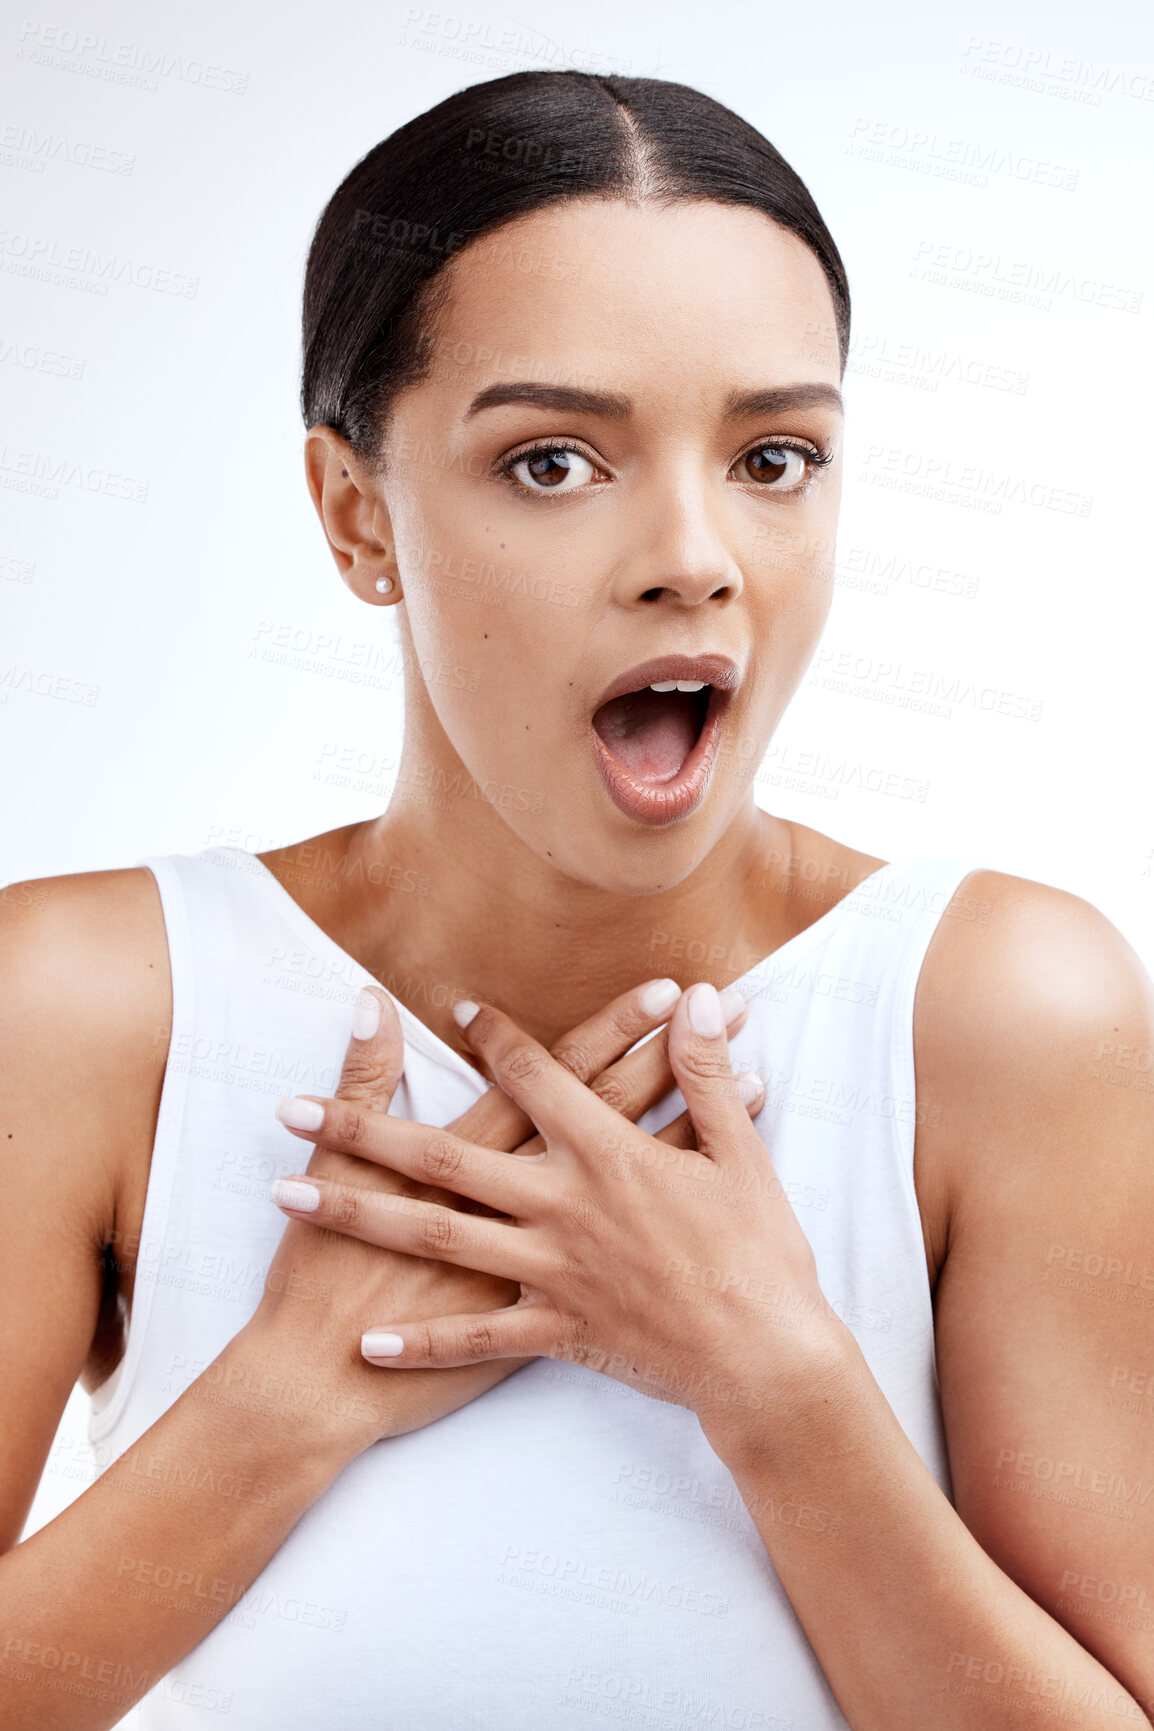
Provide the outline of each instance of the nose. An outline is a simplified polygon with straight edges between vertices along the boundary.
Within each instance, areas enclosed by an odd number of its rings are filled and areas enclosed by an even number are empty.
[[[718,505],[707,496],[702,482],[682,472],[674,485],[665,484],[630,502],[628,542],[614,574],[613,599],[629,609],[645,608],[664,603],[695,607],[708,601],[729,602],[740,594],[744,585],[741,570],[727,547],[717,520]]]

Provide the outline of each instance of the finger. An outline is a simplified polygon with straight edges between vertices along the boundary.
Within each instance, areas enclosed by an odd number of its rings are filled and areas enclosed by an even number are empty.
[[[583,1082],[590,1083],[639,1041],[668,1021],[682,992],[676,981],[664,978],[646,982],[611,1001],[593,1016],[569,1030],[549,1049],[556,1060]]]
[[[395,1005],[380,986],[363,988],[354,1002],[351,1023],[351,1034],[335,1095],[340,1098],[361,1103],[382,1112],[387,1111],[402,1074],[404,1058],[404,1041]]]
[[[675,981],[655,980],[630,990],[564,1035],[549,1049],[553,1056],[624,1117],[635,1120],[672,1089],[673,1082],[664,1027],[680,992]],[[520,1153],[537,1152],[545,1147],[526,1112],[501,1090],[493,1087],[447,1127],[474,1144]],[[730,1038],[734,1036],[747,1021],[748,1003],[734,986],[720,993]]]
[[[660,1130],[654,1133],[655,1138],[678,1148],[696,1150],[698,1146],[693,1120],[689,1111],[685,1110]],[[733,1078],[739,1095],[751,1119],[759,1114],[764,1104],[765,1096],[765,1084],[754,1072],[744,1072]]]
[[[369,1110],[340,1100],[318,1101],[301,1097],[282,1102],[277,1110],[284,1124],[303,1139],[317,1137],[326,1149],[367,1161],[441,1191],[465,1197],[509,1215],[522,1216],[539,1208],[543,1195],[543,1175],[538,1164],[528,1160],[512,1161],[508,1154],[476,1146],[448,1130]],[[292,1119],[320,1113],[320,1126],[303,1131]]]
[[[552,1055],[583,1082],[593,1082],[614,1059],[620,1058],[638,1041],[667,1021],[681,993],[674,980],[661,979],[645,982],[612,1000],[594,1015],[567,1032],[550,1048]],[[473,1143],[508,1151],[518,1149],[536,1128],[522,1108],[499,1088],[491,1088],[449,1127]]]
[[[560,1356],[560,1336],[564,1333],[562,1319],[551,1309],[521,1299],[515,1305],[478,1314],[443,1317],[426,1322],[379,1325],[368,1330],[362,1338],[362,1355],[371,1363],[383,1368],[421,1368],[458,1366],[491,1359],[528,1356]]]
[[[515,1281],[536,1279],[544,1270],[545,1258],[531,1229],[465,1213],[431,1202],[347,1184],[311,1175],[276,1180],[270,1188],[270,1198],[289,1216],[380,1247],[418,1257],[448,1262]]]
[[[662,1030],[590,1083],[592,1091],[623,1116],[634,1123],[651,1107],[667,1095],[675,1084],[668,1055],[667,1030]],[[720,992],[723,1012],[727,1014],[727,1036],[732,1039],[747,1019],[748,1004],[735,987]],[[686,1111],[656,1134],[680,1147],[697,1148],[692,1122]],[[538,1133],[514,1150],[521,1156],[545,1152],[545,1140]],[[758,1099],[765,1093],[762,1084],[757,1081]]]
[[[590,1083],[591,1090],[622,1116],[634,1122],[671,1091],[675,1085],[668,1050],[668,1028],[663,1028],[605,1070]],[[733,1038],[748,1017],[748,1003],[737,988],[729,987],[719,995],[727,1026],[727,1038]]]
[[[689,1113],[687,1109],[660,1130],[654,1133],[654,1139],[683,1150],[696,1150],[697,1146],[695,1129]]]
[[[454,1004],[452,1012],[470,1047],[483,1057],[498,1086],[519,1104],[548,1141],[573,1142],[572,1132],[578,1125],[592,1133],[612,1134],[620,1122],[617,1114],[596,1097],[574,1074],[556,1060],[547,1049],[496,1007],[463,1000]]]
[[[716,1160],[731,1160],[750,1150],[752,1132],[749,1113],[732,1070],[718,996],[712,985],[701,983],[690,987],[679,1004],[670,1027],[669,1042],[672,1067],[694,1123],[699,1151]]]
[[[395,1005],[383,988],[375,985],[361,989],[353,1003],[350,1034],[335,1095],[343,1100],[357,1103],[382,1113],[386,1113],[404,1069],[404,1039]],[[303,1097],[294,1102],[282,1100],[275,1109],[283,1124],[315,1143],[309,1170],[333,1171],[340,1165],[331,1158],[331,1151],[322,1144],[320,1129],[323,1119],[317,1103]],[[282,1110],[295,1105],[296,1122],[290,1125]]]

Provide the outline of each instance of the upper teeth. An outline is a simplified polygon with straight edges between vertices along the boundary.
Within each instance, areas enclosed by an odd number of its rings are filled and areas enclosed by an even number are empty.
[[[697,692],[704,688],[708,682],[697,680],[671,680],[669,681],[651,683],[649,688],[657,692],[667,692],[675,690],[683,692]]]

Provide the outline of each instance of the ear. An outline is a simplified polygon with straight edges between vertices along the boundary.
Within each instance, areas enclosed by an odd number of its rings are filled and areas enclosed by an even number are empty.
[[[344,581],[358,598],[375,605],[387,605],[402,598],[389,515],[373,473],[335,429],[318,423],[307,431],[305,447],[305,462],[307,485],[335,562]],[[384,592],[377,587],[388,580]]]

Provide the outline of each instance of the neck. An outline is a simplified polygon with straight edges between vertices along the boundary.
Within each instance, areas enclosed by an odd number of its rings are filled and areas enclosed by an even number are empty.
[[[356,923],[341,942],[443,1039],[456,1044],[450,1004],[465,995],[496,1004],[545,1045],[598,1010],[612,998],[649,978],[668,975],[684,986],[702,978],[722,987],[749,969],[774,943],[765,933],[763,883],[775,848],[779,859],[789,853],[788,827],[749,801],[715,847],[686,880],[646,895],[620,896],[572,881],[524,846],[490,806],[457,794],[444,810],[395,799],[382,818],[349,831],[350,884],[398,884],[395,893],[348,896],[345,910]]]
[[[620,994],[650,978],[668,975],[684,987],[705,979],[721,988],[733,982],[822,912],[790,876],[797,846],[850,856],[853,881],[877,864],[760,810],[750,793],[732,822],[688,877],[646,893],[615,893],[569,878],[525,844],[481,792],[449,745],[428,705],[409,701],[397,788],[384,815],[261,857],[309,916],[449,1046],[466,1052],[451,1014],[452,1003],[469,995],[498,1006],[546,1046]],[[830,890],[827,906],[851,885]],[[431,764],[439,770],[433,777],[419,773]]]
[[[704,979],[723,989],[789,936],[799,913],[779,888],[791,851],[791,827],[749,801],[690,877],[648,895],[617,895],[576,883],[523,845],[491,806],[465,794],[431,807],[396,795],[383,816],[262,857],[287,891],[323,929],[450,1047],[465,1052],[452,1015],[452,1003],[469,996],[497,1006],[546,1046],[641,981],[668,976],[684,987]]]

